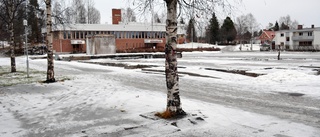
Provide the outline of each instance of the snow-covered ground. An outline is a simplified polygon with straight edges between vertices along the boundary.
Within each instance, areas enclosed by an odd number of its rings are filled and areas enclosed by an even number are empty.
[[[260,50],[260,44],[241,44],[240,46],[240,44],[233,46],[227,46],[215,45],[204,43],[186,43],[184,44],[178,44],[177,47],[180,48],[192,49],[201,48],[219,48],[223,50],[221,51],[258,51]],[[252,50],[251,50],[251,46],[252,46]]]
[[[123,60],[101,59],[80,62],[76,61],[67,62],[63,61],[55,61],[55,67],[56,77],[59,82],[48,84],[37,82],[39,75],[46,71],[46,59],[30,60],[32,71],[28,84],[22,84],[18,82],[13,82],[9,85],[5,84],[16,75],[0,72],[0,136],[113,136],[245,136],[263,136],[318,137],[320,133],[320,89],[319,82],[320,78],[316,70],[320,68],[320,53],[314,53],[282,52],[282,60],[276,60],[277,52],[230,52],[237,50],[236,45],[218,52],[197,52],[183,53],[183,57],[178,60],[180,76],[180,86],[183,109],[189,114],[185,118],[173,120],[165,120],[156,118],[153,113],[165,110],[166,102],[166,92],[164,71],[164,59],[131,59]],[[125,69],[121,67],[115,67],[92,64],[90,62],[121,63],[133,66],[138,65],[150,65],[153,67],[141,69]],[[241,70],[251,73],[264,74],[257,77],[251,77],[243,75],[212,70],[212,69],[227,70]],[[25,71],[25,57],[16,57],[18,71]],[[10,59],[0,57],[0,70],[9,69]]]

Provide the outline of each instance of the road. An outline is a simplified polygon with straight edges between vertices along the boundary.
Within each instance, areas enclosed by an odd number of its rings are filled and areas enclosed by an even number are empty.
[[[211,77],[191,76],[188,73],[180,74],[180,93],[182,100],[182,108],[183,106],[183,99],[187,98],[225,106],[231,108],[235,108],[259,114],[272,116],[277,118],[307,125],[316,128],[320,130],[320,98],[301,94],[290,94],[284,89],[277,90],[273,87],[268,85],[262,86],[244,82],[236,82],[240,79],[249,79],[249,81],[254,78],[246,76],[240,76],[237,74],[220,73],[223,74],[216,77],[218,78]],[[55,74],[61,76],[73,77],[80,76],[83,78],[88,77],[93,78],[98,82],[106,79],[121,83],[132,88],[156,92],[166,93],[165,80],[164,72],[148,71],[143,71],[140,69],[124,69],[119,67],[119,69],[109,69],[103,66],[93,66],[86,63],[72,63],[65,61],[55,61]],[[268,67],[294,68],[295,69],[302,65],[318,65],[319,55],[301,54],[293,57],[287,54],[288,59],[279,62],[273,59],[273,54],[267,54],[262,55],[253,54],[231,55],[232,53],[214,55],[209,54],[199,57],[198,55],[190,54],[184,55],[182,59],[179,59],[179,71],[191,71],[195,68],[221,68],[232,67],[238,69],[263,68]],[[131,64],[148,63],[162,67],[163,60],[159,59],[148,60],[147,58],[142,60],[100,60],[102,61],[119,62]],[[42,71],[46,71],[46,60],[32,60],[29,67]],[[55,135],[61,131],[57,130],[50,132],[50,130],[43,133],[36,131],[33,135]],[[68,117],[67,113],[71,111],[76,114],[76,110],[65,108],[65,112],[60,116],[59,120],[63,120]],[[30,121],[21,120],[27,128],[41,130],[41,124],[35,125],[40,127],[30,127]],[[95,116],[94,112],[80,115],[79,119],[92,115],[98,119],[105,118],[100,115]],[[17,65],[26,65],[23,59],[17,59]],[[88,85],[88,88],[106,88],[96,86],[104,83],[98,83],[95,85]],[[72,97],[81,99],[85,98],[78,92]],[[73,98],[62,92],[61,101],[65,98]],[[62,129],[66,134],[68,130],[73,131],[80,128],[75,126],[74,129]],[[200,75],[209,75],[202,71],[195,72]],[[21,87],[21,91],[25,88],[32,90],[33,86]],[[228,77],[233,75],[237,75],[233,80]],[[90,105],[87,105],[83,110],[90,109]],[[119,124],[120,121],[113,121],[113,123]],[[40,94],[44,94],[39,91],[33,93]],[[112,73],[115,71],[121,71],[121,73]],[[267,58],[267,62],[261,61]],[[150,69],[159,70],[156,68],[148,68]],[[110,116],[116,112],[106,115]],[[97,123],[98,125],[107,123]]]
[[[219,104],[265,115],[269,115],[315,127],[320,129],[320,99],[307,96],[296,96],[285,92],[273,91],[274,89],[267,86],[256,86],[248,84],[238,83],[234,81],[223,81],[212,78],[208,78],[180,75],[180,90],[182,98],[185,97],[199,100],[211,103]],[[139,89],[144,89],[156,92],[166,92],[165,85],[165,80],[164,73],[154,73],[143,71],[139,69],[119,74],[108,73],[104,70],[98,69],[93,69],[70,65],[66,62],[61,62],[56,61],[56,74],[67,75],[73,74],[77,75],[80,73],[94,75],[94,77],[111,79]],[[276,56],[271,53],[262,54],[254,54],[248,57],[246,53],[242,54],[227,53],[215,55],[209,54],[201,57],[208,59],[230,60],[234,61],[234,58],[241,58],[241,60],[261,60],[265,59],[274,60],[267,63],[263,63],[262,67],[268,66],[269,67],[273,65],[279,67],[279,63],[275,61]],[[310,53],[291,55],[293,53],[283,54],[283,58],[291,58],[285,62],[291,67],[306,64],[319,60],[319,55]],[[199,60],[199,57],[192,54],[188,55],[187,53],[179,63],[180,66],[188,67],[192,66],[205,67],[223,67],[218,64],[203,62],[190,62],[190,60]],[[163,62],[156,59],[156,63],[160,64]],[[261,62],[252,65],[261,65]],[[147,60],[140,60],[140,62],[146,62]],[[256,92],[262,90],[266,92]],[[241,63],[246,64],[246,61]],[[294,61],[297,64],[293,64]]]

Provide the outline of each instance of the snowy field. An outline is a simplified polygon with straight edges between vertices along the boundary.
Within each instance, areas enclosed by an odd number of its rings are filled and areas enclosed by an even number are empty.
[[[166,92],[164,71],[164,59],[129,59],[123,60],[101,59],[82,61],[55,61],[55,72],[58,82],[50,84],[41,83],[39,79],[45,80],[46,65],[46,59],[30,60],[31,78],[28,78],[26,84],[16,79],[25,76],[5,73],[3,71],[9,70],[10,58],[0,57],[0,121],[0,136],[8,137],[15,136],[115,136],[128,136],[132,137],[149,136],[223,136],[246,137],[250,136],[301,137],[320,137],[320,88],[319,84],[320,54],[307,52],[282,52],[281,60],[277,60],[277,52],[240,51],[238,46],[233,47],[224,47],[220,52],[194,52],[182,53],[183,57],[178,60],[180,83],[180,92],[182,100],[182,108],[188,113],[187,117],[180,119],[163,120],[153,116],[155,112],[165,111],[166,101]],[[18,72],[25,72],[25,57],[16,57]],[[120,63],[130,67],[131,69],[109,66],[113,64]],[[238,72],[257,74],[255,78]],[[133,68],[140,65],[149,66],[145,68]],[[109,65],[98,65],[94,63],[107,64]]]

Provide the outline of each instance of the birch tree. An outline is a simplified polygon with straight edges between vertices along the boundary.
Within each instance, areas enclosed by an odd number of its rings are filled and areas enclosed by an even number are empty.
[[[237,16],[235,25],[237,30],[237,35],[239,39],[240,43],[240,50],[242,49],[243,39],[244,41],[243,37],[246,32],[248,32],[248,24],[247,26],[248,22],[247,19],[245,15],[242,15],[238,17]]]
[[[216,6],[222,7],[225,11],[229,10],[229,11],[233,8],[227,0],[214,0],[216,1],[208,0],[201,1],[189,0],[158,0],[160,1],[154,0],[134,0],[133,3],[143,9],[140,11],[147,11],[146,9],[154,6],[150,6],[155,2],[159,3],[163,2],[166,7],[167,16],[166,25],[166,33],[165,56],[165,69],[167,92],[167,106],[166,111],[162,113],[158,113],[157,115],[165,118],[175,117],[187,114],[182,108],[180,99],[179,80],[177,66],[177,33],[178,15],[189,12],[191,7],[195,9],[195,14],[213,13]],[[161,5],[160,3],[155,5]],[[233,0],[236,2],[238,0]]]
[[[15,51],[15,38],[14,21],[15,19],[20,6],[26,1],[24,0],[0,0],[0,7],[2,14],[0,14],[0,19],[5,22],[8,27],[8,30],[10,34],[9,38],[10,40],[10,52],[11,68],[11,72],[16,72],[15,54],[14,49]]]
[[[52,19],[51,0],[47,0],[45,1],[46,7],[46,11],[47,15],[46,19],[47,29],[46,41],[47,47],[47,78],[46,82],[54,82],[56,81],[54,75],[54,64],[53,53],[52,36]]]

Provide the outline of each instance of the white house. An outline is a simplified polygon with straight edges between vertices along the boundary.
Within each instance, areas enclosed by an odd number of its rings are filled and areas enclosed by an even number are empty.
[[[320,50],[320,27],[315,28],[313,24],[311,27],[312,28],[303,28],[301,24],[300,26],[299,24],[298,29],[292,30],[283,30],[277,31],[275,32],[275,36],[273,40],[275,41],[276,48],[277,50],[280,46],[281,49],[292,50],[310,51],[313,50]]]

